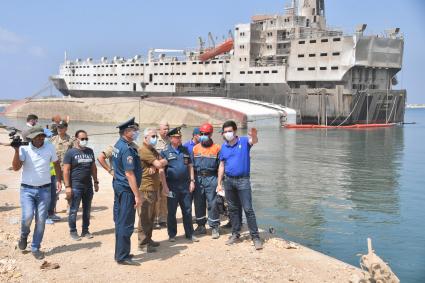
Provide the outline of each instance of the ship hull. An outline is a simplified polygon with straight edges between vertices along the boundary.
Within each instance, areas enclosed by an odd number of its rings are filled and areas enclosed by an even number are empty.
[[[94,98],[127,97],[214,97],[223,97],[239,99],[249,99],[273,103],[283,105],[290,108],[296,109],[299,117],[297,122],[303,124],[342,125],[376,123],[399,123],[404,122],[404,114],[406,93],[402,90],[396,91],[373,90],[368,93],[357,93],[353,95],[347,95],[337,91],[332,92],[321,95],[314,93],[310,93],[306,90],[292,89],[286,84],[271,84],[260,87],[254,84],[226,84],[225,87],[210,88],[201,86],[198,90],[185,88],[184,86],[179,86],[177,92],[122,91],[78,90],[71,90],[64,88],[57,88],[65,95],[70,95],[71,97],[84,98],[90,97]]]

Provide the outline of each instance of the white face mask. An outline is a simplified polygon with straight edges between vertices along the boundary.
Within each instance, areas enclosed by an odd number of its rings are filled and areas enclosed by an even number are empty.
[[[79,140],[79,145],[82,147],[86,147],[88,145],[88,141],[86,140]]]
[[[233,140],[234,136],[234,133],[232,132],[227,132],[223,134],[224,138],[228,141],[229,141]]]

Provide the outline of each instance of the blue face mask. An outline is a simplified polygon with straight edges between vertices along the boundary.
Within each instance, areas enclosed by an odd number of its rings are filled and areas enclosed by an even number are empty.
[[[155,137],[156,138],[151,138],[149,142],[150,145],[155,146],[157,143],[157,138]]]
[[[199,141],[202,143],[208,142],[209,140],[209,136],[208,136],[203,135],[199,137]]]
[[[139,137],[140,133],[139,131],[134,131],[133,134],[133,141],[137,141]]]

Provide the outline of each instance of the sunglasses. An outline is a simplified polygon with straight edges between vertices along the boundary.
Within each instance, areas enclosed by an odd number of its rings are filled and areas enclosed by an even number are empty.
[[[86,138],[82,138],[78,140],[84,141],[88,141],[90,139]]]
[[[208,133],[207,133],[201,132],[200,135],[202,136],[206,136],[210,134]]]

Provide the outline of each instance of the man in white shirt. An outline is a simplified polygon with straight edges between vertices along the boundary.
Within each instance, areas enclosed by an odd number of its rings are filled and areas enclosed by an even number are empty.
[[[27,131],[26,138],[32,141],[28,145],[19,147],[19,146],[14,147],[15,151],[12,163],[13,170],[18,172],[22,167],[22,175],[20,195],[20,199],[22,211],[21,228],[21,234],[18,246],[20,250],[25,250],[27,246],[27,239],[30,232],[31,223],[34,217],[34,215],[36,220],[31,248],[32,253],[36,259],[43,259],[44,255],[40,250],[40,246],[44,233],[45,223],[47,216],[47,211],[50,203],[51,187],[50,162],[54,162],[54,166],[57,174],[57,185],[60,189],[62,177],[61,170],[55,150],[52,144],[44,142],[46,136],[42,127],[35,126]]]

